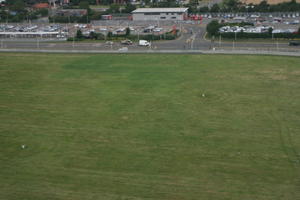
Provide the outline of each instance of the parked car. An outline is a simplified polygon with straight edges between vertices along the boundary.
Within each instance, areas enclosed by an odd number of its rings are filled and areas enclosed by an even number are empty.
[[[162,28],[156,28],[152,30],[154,31],[152,32],[160,32],[164,29]]]
[[[108,41],[104,44],[109,45],[113,45],[113,42],[112,41]]]
[[[300,41],[290,41],[289,44],[289,46],[300,46]]]
[[[126,45],[132,45],[134,43],[130,40],[123,40],[122,42],[121,40],[121,44]]]
[[[127,52],[128,50],[128,48],[127,47],[123,47],[117,50],[120,52]]]

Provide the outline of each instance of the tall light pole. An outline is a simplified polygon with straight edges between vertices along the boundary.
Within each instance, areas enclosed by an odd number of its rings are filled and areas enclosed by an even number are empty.
[[[39,49],[39,39],[37,35],[37,49]]]

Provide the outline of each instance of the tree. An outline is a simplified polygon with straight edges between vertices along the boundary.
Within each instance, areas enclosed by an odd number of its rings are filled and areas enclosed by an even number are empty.
[[[112,38],[113,36],[113,34],[110,30],[107,34],[108,39],[109,38]]]
[[[109,10],[110,13],[119,13],[120,11],[120,5],[116,4],[111,4]]]
[[[44,16],[48,16],[48,9],[40,9],[39,12],[40,15],[41,13],[41,16],[46,17]]]
[[[257,7],[258,11],[261,12],[265,12],[269,11],[269,7],[270,7],[266,0],[262,0],[264,1],[261,1],[259,5]]]
[[[198,6],[199,4],[199,0],[190,0],[190,4],[193,6]]]
[[[189,4],[187,5],[189,8],[188,12],[189,11],[191,13],[196,13],[197,12],[197,8],[199,4],[199,0],[190,0]]]
[[[130,28],[128,27],[127,26],[125,35],[128,36],[130,35]]]
[[[18,0],[12,5],[11,10],[19,12],[25,11],[25,5],[24,1],[20,0]]]
[[[97,39],[97,33],[96,33],[92,31],[91,33],[90,31],[89,38],[92,39]]]
[[[81,1],[79,4],[79,8],[82,9],[89,9],[89,2],[87,1]]]
[[[223,5],[225,9],[226,10],[231,12],[239,10],[238,9],[238,5],[239,7],[240,3],[238,0],[224,0],[223,3]]]
[[[273,30],[273,28],[271,27],[269,27],[268,32],[270,35],[272,34]]]
[[[125,13],[130,13],[137,8],[136,7],[136,6],[129,3],[127,3],[124,10],[122,11]]]
[[[219,32],[220,25],[218,21],[217,20],[213,20],[207,25],[206,29],[208,33],[210,36],[214,36],[218,34],[217,33]]]
[[[220,11],[220,8],[218,4],[215,4],[211,7],[210,12],[215,12],[216,13]]]
[[[78,39],[82,39],[83,37],[82,31],[80,30],[81,29],[77,30],[76,35],[77,40]]]
[[[154,1],[152,7],[178,7],[179,5],[177,1],[175,0],[164,0],[160,1],[156,1],[154,4]]]
[[[199,9],[199,13],[200,12],[206,13],[209,12],[209,8],[206,6],[202,7]]]

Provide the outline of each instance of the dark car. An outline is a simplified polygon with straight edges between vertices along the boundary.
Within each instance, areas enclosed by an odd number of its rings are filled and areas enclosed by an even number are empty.
[[[121,44],[126,45],[132,45],[134,43],[130,40],[123,40],[122,42],[121,40]]]
[[[289,46],[300,46],[300,41],[290,41],[289,44]]]

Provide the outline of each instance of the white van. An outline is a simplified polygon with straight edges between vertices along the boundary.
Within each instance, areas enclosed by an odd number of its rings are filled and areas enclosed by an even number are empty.
[[[139,40],[139,46],[150,46],[150,42],[149,42],[145,40]]]

